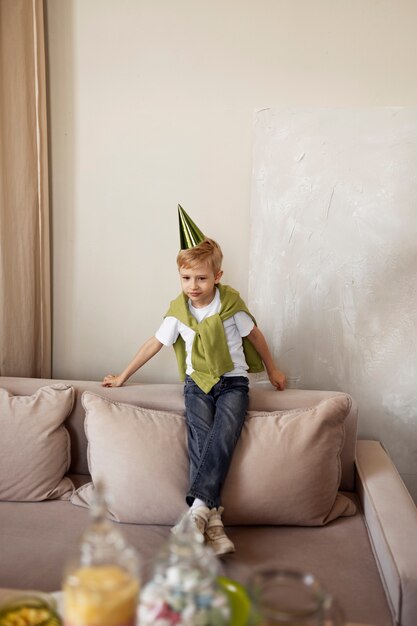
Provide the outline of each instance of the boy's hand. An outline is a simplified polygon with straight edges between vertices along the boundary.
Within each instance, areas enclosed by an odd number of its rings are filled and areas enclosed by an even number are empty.
[[[268,371],[268,376],[271,383],[278,390],[284,390],[286,386],[286,377],[284,373],[280,370],[278,369],[274,369],[270,371]]]
[[[123,385],[124,384],[124,380],[120,376],[116,376],[109,374],[104,377],[102,384],[102,386],[107,387],[119,387]]]
[[[257,326],[254,326],[251,331],[247,336],[247,338],[255,348],[262,359],[267,371],[271,384],[279,390],[284,390],[286,385],[286,377],[284,373],[276,367],[274,360],[272,356],[265,338],[260,330]]]

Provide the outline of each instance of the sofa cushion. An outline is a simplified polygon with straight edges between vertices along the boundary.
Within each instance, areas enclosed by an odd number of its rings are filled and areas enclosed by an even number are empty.
[[[314,407],[269,413],[249,412],[225,482],[222,494],[225,504],[224,522],[232,524],[272,524],[321,526],[341,516],[354,514],[356,509],[351,500],[338,492],[341,478],[341,455],[344,439],[344,421],[350,410],[350,397],[344,394],[323,401]]]
[[[344,438],[344,420],[350,409],[350,397],[342,394],[320,402],[317,406],[306,409],[263,413],[249,413],[235,451],[222,494],[226,524],[265,524],[322,525],[342,515],[353,515],[356,509],[349,499],[338,493],[341,474],[340,454]],[[100,479],[104,481],[110,496],[109,513],[114,519],[124,522],[139,523],[174,524],[185,509],[185,496],[188,486],[188,462],[185,419],[178,414],[142,408],[108,400],[90,392],[84,392],[82,400],[86,413],[85,427],[88,440],[88,460],[93,482],[78,489],[71,500],[74,504],[87,505],[91,503],[95,482]]]
[[[83,392],[82,401],[86,413],[85,428],[88,441],[87,457],[90,473],[93,481],[79,488],[70,500],[75,504],[91,504],[95,482],[102,479],[109,497],[108,509],[112,518],[118,521],[147,524],[171,524],[182,514],[185,504],[184,496],[187,489],[188,463],[185,422],[183,415],[138,407],[128,404],[111,401],[91,392]]]
[[[15,501],[33,501],[69,497],[73,490],[72,482],[65,476],[70,464],[70,442],[69,435],[63,424],[73,406],[74,396],[73,388],[61,383],[41,388],[32,396],[15,396],[0,387],[0,500]]]

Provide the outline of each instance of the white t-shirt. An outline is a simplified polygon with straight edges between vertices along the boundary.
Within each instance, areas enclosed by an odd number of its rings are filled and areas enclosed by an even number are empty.
[[[254,323],[251,317],[247,313],[240,311],[223,322],[227,343],[231,358],[234,364],[234,369],[224,374],[226,376],[247,376],[248,366],[245,359],[242,343],[242,338],[248,335],[254,327]],[[184,339],[186,351],[186,374],[191,375],[193,371],[191,359],[192,347],[195,335],[195,331],[181,322],[176,318],[171,316],[167,316],[155,334],[156,339],[166,346],[170,346],[175,343],[179,334]],[[221,303],[219,290],[216,288],[215,296],[211,303],[205,307],[199,308],[194,308],[189,299],[188,303],[189,309],[194,318],[199,322],[203,321],[206,318],[220,312]]]

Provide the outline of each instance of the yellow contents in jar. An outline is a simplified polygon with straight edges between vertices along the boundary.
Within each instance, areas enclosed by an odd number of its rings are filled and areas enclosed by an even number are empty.
[[[139,584],[138,580],[134,578],[127,572],[116,566],[93,566],[79,568],[68,576],[64,584],[64,626],[129,626],[135,622]]]

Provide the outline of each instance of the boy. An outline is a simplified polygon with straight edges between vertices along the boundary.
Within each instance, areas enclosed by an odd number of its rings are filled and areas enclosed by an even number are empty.
[[[225,533],[221,519],[220,492],[229,467],[232,455],[243,425],[248,405],[248,371],[261,371],[265,365],[271,383],[279,390],[285,389],[285,376],[275,365],[265,339],[238,293],[230,287],[221,285],[222,251],[214,240],[199,237],[199,243],[179,252],[177,260],[182,289],[180,296],[173,301],[162,324],[154,336],[146,341],[126,369],[119,376],[107,375],[103,381],[103,386],[120,386],[164,346],[174,345],[181,377],[184,381],[184,389],[190,465],[190,487],[186,497],[195,526],[218,556],[235,551],[234,545]],[[195,226],[184,212],[187,219]]]

